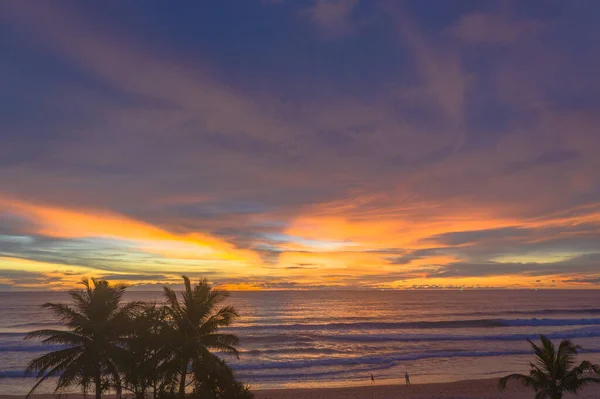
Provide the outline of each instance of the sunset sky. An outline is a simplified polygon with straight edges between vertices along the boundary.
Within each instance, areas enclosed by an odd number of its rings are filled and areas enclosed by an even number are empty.
[[[178,281],[180,274],[208,278],[212,283],[232,289],[498,287],[600,288],[600,2],[595,0],[497,1],[291,0],[38,2],[0,1],[0,290],[69,288],[88,275],[150,289]]]

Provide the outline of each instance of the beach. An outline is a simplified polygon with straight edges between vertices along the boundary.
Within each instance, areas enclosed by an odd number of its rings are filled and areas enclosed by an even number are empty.
[[[498,390],[498,379],[487,379],[485,380],[469,380],[447,383],[414,384],[410,386],[400,385],[375,385],[371,391],[371,386],[332,388],[265,390],[256,392],[256,399],[385,399],[390,398],[407,399],[530,399],[535,396],[534,392],[517,385],[509,385],[503,393]],[[577,395],[565,395],[565,398],[596,399],[600,396],[600,387],[591,387]]]
[[[400,385],[388,385],[360,386],[332,388],[309,388],[287,389],[259,390],[255,391],[255,399],[385,399],[389,398],[408,399],[531,399],[534,395],[533,391],[525,389],[517,385],[509,385],[503,393],[498,390],[498,379],[486,379],[484,380],[469,380],[447,383],[414,384],[410,386]],[[600,386],[587,388],[577,396],[565,394],[565,398],[596,399],[600,396]],[[25,395],[0,395],[0,399],[22,399]],[[34,395],[32,399],[55,399],[54,395],[44,394],[42,395]],[[82,395],[64,395],[63,399],[81,399]],[[112,396],[103,396],[110,399]]]

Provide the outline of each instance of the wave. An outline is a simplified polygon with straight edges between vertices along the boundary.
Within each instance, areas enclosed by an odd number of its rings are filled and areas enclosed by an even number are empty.
[[[487,335],[413,335],[375,334],[364,335],[358,334],[348,334],[346,335],[326,335],[315,337],[319,340],[337,341],[344,342],[360,342],[364,343],[375,342],[409,342],[454,341],[514,341],[535,340],[539,338],[540,334],[509,334]],[[568,332],[561,333],[545,334],[551,339],[593,338],[600,337],[600,331],[574,333]]]
[[[535,340],[539,338],[538,333],[484,334],[438,334],[392,333],[366,333],[360,332],[352,333],[352,330],[359,330],[367,324],[373,329],[377,327],[383,330],[393,330],[389,325],[400,326],[412,325],[416,323],[364,323],[344,324],[345,328],[341,328],[340,323],[335,323],[335,328],[318,328],[322,331],[338,331],[342,333],[321,333],[315,330],[312,325],[300,325],[304,328],[289,326],[288,331],[282,333],[253,335],[247,335],[241,334],[240,338],[243,345],[252,344],[278,344],[295,345],[295,348],[259,348],[245,352],[251,355],[277,353],[281,354],[306,353],[329,354],[335,353],[326,348],[314,348],[312,344],[319,341],[338,342],[372,343],[381,342],[422,342],[445,341],[520,341],[528,339]],[[539,326],[586,326],[581,328],[545,334],[552,339],[599,338],[600,334],[600,319],[514,319],[512,320],[478,320],[468,325],[475,326],[484,324],[497,326],[508,327]],[[28,343],[22,341],[23,333],[0,333],[0,352],[36,352],[63,348],[56,345],[38,345],[34,342]],[[457,321],[453,322],[430,322],[455,325],[466,321]],[[253,326],[255,330],[260,329],[266,332],[261,326]]]
[[[254,342],[264,342],[297,345],[292,347],[288,346],[280,348],[251,349],[242,351],[242,354],[253,356],[285,354],[342,354],[351,352],[351,350],[342,350],[330,348],[306,346],[316,342],[341,342],[371,344],[387,342],[410,343],[424,342],[461,341],[516,341],[535,340],[539,339],[539,334],[528,333],[530,334],[499,334],[477,335],[415,334],[345,334],[331,335],[309,334],[302,336],[278,335],[274,336],[268,335],[253,338]],[[552,340],[583,338],[600,338],[600,328],[594,327],[585,327],[578,329],[555,333],[545,335]],[[31,344],[20,345],[13,343],[6,345],[0,344],[0,352],[41,352],[62,349],[66,346],[55,345]],[[245,337],[243,342],[248,343]]]
[[[244,351],[241,352],[241,356],[245,355],[256,356],[274,354],[335,354],[348,353],[351,351],[343,351],[330,348],[301,347],[295,347],[291,348],[287,347],[288,348],[272,349],[259,349]]]
[[[274,340],[272,335],[254,336],[249,341],[247,337],[243,337],[242,342],[247,343],[251,341],[255,343],[266,342],[272,343],[303,344],[326,341],[333,342],[375,343],[380,342],[423,342],[446,341],[514,341],[535,340],[539,338],[539,334],[535,333],[500,334],[468,335],[446,334],[329,334],[322,334],[313,333],[300,336],[290,335],[276,335]],[[595,338],[600,337],[600,329],[597,327],[586,327],[582,328],[547,334],[544,334],[551,339]],[[282,349],[254,350],[252,354],[265,353],[290,353],[301,352],[301,348],[280,348]]]
[[[397,365],[394,363],[390,364],[370,365],[363,367],[354,367],[350,370],[346,369],[340,370],[334,370],[311,372],[307,370],[302,370],[301,372],[291,373],[279,373],[270,371],[269,373],[251,373],[247,371],[238,371],[236,372],[242,379],[255,382],[262,381],[271,381],[292,380],[296,381],[305,380],[312,380],[324,377],[338,376],[346,373],[345,379],[356,379],[356,376],[365,373],[389,369]]]
[[[264,324],[246,325],[227,328],[236,332],[287,331],[337,330],[382,330],[405,329],[450,329],[473,328],[517,327],[556,326],[600,325],[600,318],[540,318],[518,319],[505,319],[494,318],[490,319],[476,319],[429,321],[385,322],[372,321],[321,323],[270,324]],[[21,328],[29,326],[60,326],[55,323],[27,323],[12,325],[8,327],[0,328],[0,336],[24,336],[27,332],[9,330],[15,328]],[[560,312],[557,310],[549,310],[543,312]],[[515,314],[527,313],[519,311],[514,311]],[[589,309],[588,311],[600,311],[600,309]],[[286,335],[281,333],[281,338],[285,339]]]
[[[287,330],[301,331],[322,330],[369,330],[392,329],[449,329],[472,328],[514,327],[527,326],[553,326],[600,325],[600,318],[558,319],[546,319],[532,318],[530,319],[484,319],[462,320],[428,321],[406,322],[367,322],[345,323],[309,324],[257,325],[233,328],[231,330],[240,332],[244,331]]]
[[[518,316],[543,317],[549,315],[583,315],[587,314],[592,315],[600,314],[600,308],[579,308],[577,309],[550,309],[528,310],[509,310],[487,311],[458,312],[448,313],[436,314],[437,317],[444,317],[448,319],[455,319],[462,317],[470,319],[475,318],[501,319],[505,316],[509,316],[513,315]],[[241,329],[258,325],[278,327],[282,325],[307,324],[325,325],[332,322],[331,317],[291,317],[283,313],[281,316],[276,316],[245,318],[235,325]],[[340,323],[361,322],[380,322],[382,317],[368,316],[345,316],[338,319]],[[419,318],[423,316],[414,316]]]
[[[438,321],[399,322],[367,322],[347,323],[343,322],[335,323],[313,324],[291,324],[269,325],[257,325],[238,328],[232,328],[233,330],[250,331],[273,330],[295,330],[299,331],[306,330],[334,330],[357,329],[405,329],[448,328],[483,327],[499,327],[503,326],[501,320],[495,319],[481,319],[479,320],[460,320]]]
[[[309,343],[313,341],[311,337],[305,336],[297,336],[286,334],[266,334],[268,335],[248,336],[241,335],[240,340],[243,345],[250,343],[258,343],[267,342],[271,344],[278,343],[285,343],[294,342],[297,344]]]
[[[592,325],[600,325],[600,318],[584,319],[540,319],[535,318],[531,319],[520,319],[502,320],[504,326],[559,326]]]
[[[10,325],[5,327],[6,328],[15,328],[34,327],[45,327],[52,326],[61,327],[61,324],[56,322],[57,321],[53,321],[49,322],[36,322],[17,324]]]
[[[401,365],[402,362],[436,358],[462,358],[530,355],[532,350],[508,350],[504,351],[447,351],[433,352],[411,355],[389,356],[370,356],[347,358],[334,358],[288,361],[277,361],[241,364],[231,364],[232,368],[243,378],[251,380],[300,379],[315,378],[342,374],[372,371],[388,369]],[[25,371],[8,370],[10,371],[0,371],[0,378],[15,378],[34,377],[31,375],[25,375]],[[600,353],[600,349],[580,351],[582,353]],[[282,370],[279,374],[270,370]],[[295,373],[294,370],[303,370]],[[264,373],[265,369],[270,372]]]
[[[25,345],[19,346],[21,345],[16,345],[4,346],[0,345],[0,353],[13,352],[41,352],[58,350],[66,348],[66,346],[54,345],[28,345],[30,346]]]
[[[539,315],[562,314],[567,314],[571,315],[578,314],[600,314],[600,309],[596,308],[580,308],[578,309],[551,309],[529,310],[504,310],[489,312],[491,311],[479,312],[465,312],[449,313],[444,316],[480,316],[503,315]]]
[[[25,375],[25,371],[17,371],[11,370],[9,371],[0,371],[0,378],[22,378],[27,377],[29,375]],[[28,377],[31,377],[35,377],[35,374],[34,374]]]
[[[283,370],[290,370],[320,367],[340,367],[365,366],[372,370],[373,366],[383,368],[393,367],[403,361],[411,361],[432,358],[465,357],[487,357],[507,355],[513,355],[530,354],[530,350],[516,351],[462,352],[437,352],[412,355],[390,356],[370,356],[347,358],[333,358],[289,361],[277,361],[242,364],[231,364],[232,368],[238,372],[245,372],[282,369]],[[0,371],[0,377],[7,378],[26,377],[25,372],[12,370],[8,371]],[[312,375],[325,375],[335,373],[346,372],[343,370],[320,370],[322,371],[312,373]],[[290,374],[282,374],[282,376],[290,377]],[[275,375],[269,373],[270,378]],[[310,375],[303,372],[302,375]]]
[[[0,333],[0,337],[15,337],[19,336],[24,337],[28,333],[22,332],[7,331],[3,331],[1,332]]]
[[[400,362],[407,361],[411,361],[434,358],[480,357],[489,357],[519,355],[531,355],[531,349],[525,350],[487,351],[445,351],[406,355],[392,356],[370,356],[346,358],[333,358],[302,360],[262,362],[258,363],[238,364],[233,364],[232,367],[237,371],[243,372],[244,371],[278,369],[284,369],[289,370],[320,367],[339,367],[369,365],[389,365],[391,368]],[[600,349],[594,350],[583,351],[580,353],[600,353]]]

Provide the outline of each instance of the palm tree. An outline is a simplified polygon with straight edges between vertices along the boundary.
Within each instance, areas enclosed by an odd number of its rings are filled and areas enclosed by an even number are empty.
[[[126,351],[125,356],[120,362],[123,373],[124,388],[130,390],[136,399],[145,399],[148,389],[152,389],[152,397],[156,399],[160,391],[164,391],[172,382],[169,378],[169,373],[165,366],[172,355],[170,349],[173,340],[172,331],[169,327],[165,307],[159,307],[153,303],[143,305],[132,317],[125,342]]]
[[[198,375],[195,375],[194,397],[221,399],[252,399],[254,396],[248,386],[238,381],[232,369],[227,365],[225,361],[213,355],[210,355],[214,357],[212,362],[204,367]]]
[[[530,363],[531,369],[529,375],[513,374],[504,377],[499,381],[500,389],[504,390],[508,382],[512,380],[536,391],[535,399],[561,399],[565,393],[577,394],[584,386],[600,382],[600,378],[582,375],[587,372],[599,373],[598,367],[587,361],[583,361],[578,365],[574,367],[576,356],[580,347],[567,340],[561,341],[557,350],[552,342],[545,335],[540,336],[542,345],[538,346],[532,341],[528,340],[536,357],[535,363]]]
[[[209,351],[214,350],[239,356],[236,347],[239,341],[238,337],[232,334],[218,332],[221,328],[230,326],[235,319],[239,317],[235,309],[231,306],[217,307],[230,295],[225,291],[213,289],[205,279],[200,279],[198,283],[192,287],[189,277],[183,276],[185,290],[181,292],[181,302],[172,288],[164,287],[164,292],[167,302],[167,310],[171,318],[172,326],[176,337],[173,343],[173,356],[170,361],[171,367],[177,375],[179,383],[179,398],[185,398],[186,378],[190,370],[197,384],[206,379],[202,375],[208,373],[215,367],[216,357]]]
[[[28,334],[25,339],[41,338],[43,343],[63,345],[67,347],[46,354],[32,360],[26,369],[27,373],[37,372],[38,380],[27,396],[28,398],[41,383],[51,377],[58,376],[55,392],[59,392],[68,386],[79,385],[85,393],[91,385],[95,386],[95,399],[101,398],[102,393],[112,383],[120,394],[120,379],[116,359],[121,356],[122,349],[120,343],[132,309],[139,305],[135,302],[122,305],[121,300],[126,287],[121,285],[111,286],[108,281],[83,278],[82,283],[85,289],[69,291],[73,304],[47,303],[41,307],[50,309],[63,323],[67,329],[63,330],[46,329],[34,331]]]

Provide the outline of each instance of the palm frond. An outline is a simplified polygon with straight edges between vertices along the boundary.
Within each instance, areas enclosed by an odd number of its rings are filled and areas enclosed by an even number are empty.
[[[58,303],[45,303],[41,307],[50,309],[61,321],[65,323],[71,328],[79,327],[89,325],[89,319],[83,314],[79,312],[67,305]]]
[[[130,302],[118,308],[110,315],[108,319],[108,323],[117,326],[126,324],[128,320],[135,311],[143,307],[144,303],[140,301],[133,301],[135,302]]]
[[[574,362],[580,348],[569,340],[562,340],[557,349],[549,338],[541,334],[540,338],[541,346],[528,339],[536,358],[535,362],[530,364],[531,368],[529,376],[518,374],[512,374],[500,379],[500,388],[504,389],[510,380],[518,381],[523,385],[536,390],[536,399],[549,399],[562,398],[565,392],[576,393],[585,386],[591,384],[600,384],[600,375],[582,377],[587,372],[597,372],[599,368],[587,361],[583,361],[578,366],[573,367]]]
[[[81,380],[81,371],[84,365],[85,360],[84,356],[80,356],[68,364],[61,373],[56,385],[55,392],[58,392],[63,389],[73,385],[79,380]]]
[[[211,333],[223,327],[227,327],[231,325],[235,320],[239,318],[239,315],[233,306],[227,306],[220,309],[214,314],[207,318],[205,322],[201,325],[201,332],[206,334]]]
[[[543,345],[539,346],[530,340],[528,340],[536,356],[536,361],[538,365],[541,369],[549,370],[553,370],[555,365],[555,351],[553,343],[544,335],[540,335],[540,339],[542,344]]]
[[[500,390],[505,390],[508,382],[513,381],[522,385],[526,387],[535,388],[536,386],[536,381],[529,376],[520,374],[511,374],[504,377],[499,380],[499,386]]]
[[[36,378],[39,379],[29,392],[25,398],[29,398],[41,384],[49,378],[57,375],[63,371],[80,353],[79,348],[69,348],[52,352],[32,360],[27,367],[25,373],[27,375],[37,370],[37,374]]]
[[[600,378],[596,377],[581,377],[573,380],[565,381],[565,384],[563,386],[564,391],[576,394],[577,393],[586,386],[594,384],[600,384]]]
[[[232,334],[220,333],[215,333],[203,336],[203,343],[206,347],[228,353],[238,356],[238,350],[234,347],[239,344],[239,339],[236,335]]]
[[[556,355],[555,365],[556,369],[557,375],[564,373],[572,366],[575,360],[577,354],[580,347],[574,344],[569,340],[562,340],[559,345]]]
[[[78,345],[82,345],[88,340],[86,337],[79,334],[68,331],[61,330],[45,329],[33,331],[27,334],[24,339],[27,340],[38,339],[42,339],[41,342],[45,344],[53,344],[72,345],[70,346]]]
[[[170,288],[165,286],[164,288],[163,286],[163,292],[170,310],[172,310],[180,314],[181,310],[177,297],[177,294]]]

